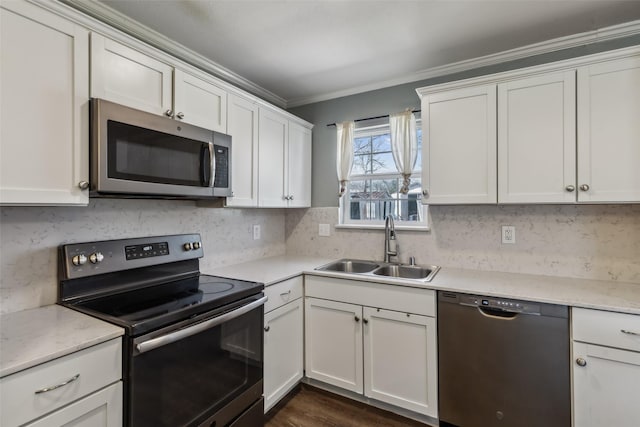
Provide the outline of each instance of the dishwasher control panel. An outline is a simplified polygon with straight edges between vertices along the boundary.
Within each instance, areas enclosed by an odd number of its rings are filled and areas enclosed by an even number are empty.
[[[443,297],[456,298],[458,303],[462,305],[484,307],[491,309],[503,311],[530,314],[540,314],[540,305],[532,302],[502,298],[482,296],[473,295],[449,294],[443,292]]]

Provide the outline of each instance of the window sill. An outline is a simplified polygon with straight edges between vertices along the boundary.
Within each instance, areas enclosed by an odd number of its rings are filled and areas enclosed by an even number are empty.
[[[374,230],[384,230],[385,228],[384,224],[373,224],[369,225],[361,224],[336,224],[335,227],[337,229],[351,229]],[[426,225],[416,225],[412,226],[402,225],[395,225],[394,229],[397,231],[411,231],[426,232],[430,232],[430,227]]]

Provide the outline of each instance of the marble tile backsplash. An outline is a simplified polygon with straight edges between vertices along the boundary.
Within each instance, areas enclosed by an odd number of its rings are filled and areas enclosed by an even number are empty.
[[[285,253],[285,241],[284,234],[285,214],[283,210],[243,209],[228,209],[198,206],[194,201],[113,199],[92,199],[88,207],[1,207],[0,215],[0,313],[13,312],[55,303],[57,296],[57,247],[62,243],[197,232],[201,234],[206,255],[200,260],[201,271],[221,266]],[[253,241],[252,224],[261,224],[261,239]]]
[[[418,263],[427,263],[450,267],[595,279],[640,283],[640,205],[561,205],[522,205],[518,206],[430,206],[430,232],[400,231],[397,235],[401,262],[408,262],[409,256],[415,256]],[[336,229],[338,208],[313,208],[306,210],[288,211],[286,218],[287,253],[315,255],[337,258],[346,257],[383,260],[384,233],[380,230]],[[516,227],[516,243],[512,245],[501,244],[501,225],[512,225]],[[320,223],[331,224],[331,237],[318,237],[318,227]]]

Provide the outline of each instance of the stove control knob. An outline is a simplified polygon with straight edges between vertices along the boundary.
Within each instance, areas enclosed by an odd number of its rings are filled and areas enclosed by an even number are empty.
[[[201,245],[201,243],[197,241],[195,242],[193,242],[193,249],[195,250],[200,249]]]
[[[72,258],[72,263],[76,266],[84,265],[87,261],[87,257],[83,254],[79,254],[81,255],[77,255]]]
[[[89,258],[89,259],[92,264],[96,264],[102,262],[104,258],[104,255],[100,252],[95,252],[97,253],[92,253]]]
[[[188,242],[183,245],[183,246],[186,251],[188,251],[192,250],[192,244]]]

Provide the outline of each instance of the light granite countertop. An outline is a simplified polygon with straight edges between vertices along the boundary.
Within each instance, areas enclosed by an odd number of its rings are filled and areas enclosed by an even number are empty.
[[[0,315],[0,378],[9,375],[123,335],[124,329],[67,308],[57,305],[50,305],[42,307]]]
[[[293,256],[277,256],[219,268],[206,272],[226,277],[263,282],[266,286],[303,273],[321,276],[382,283],[399,286],[406,286],[507,298],[522,299],[532,301],[621,312],[640,315],[640,284],[619,282],[499,272],[491,271],[469,270],[445,267],[440,270],[431,282],[425,283],[408,280],[377,276],[318,271],[313,269],[332,261],[326,258]]]

